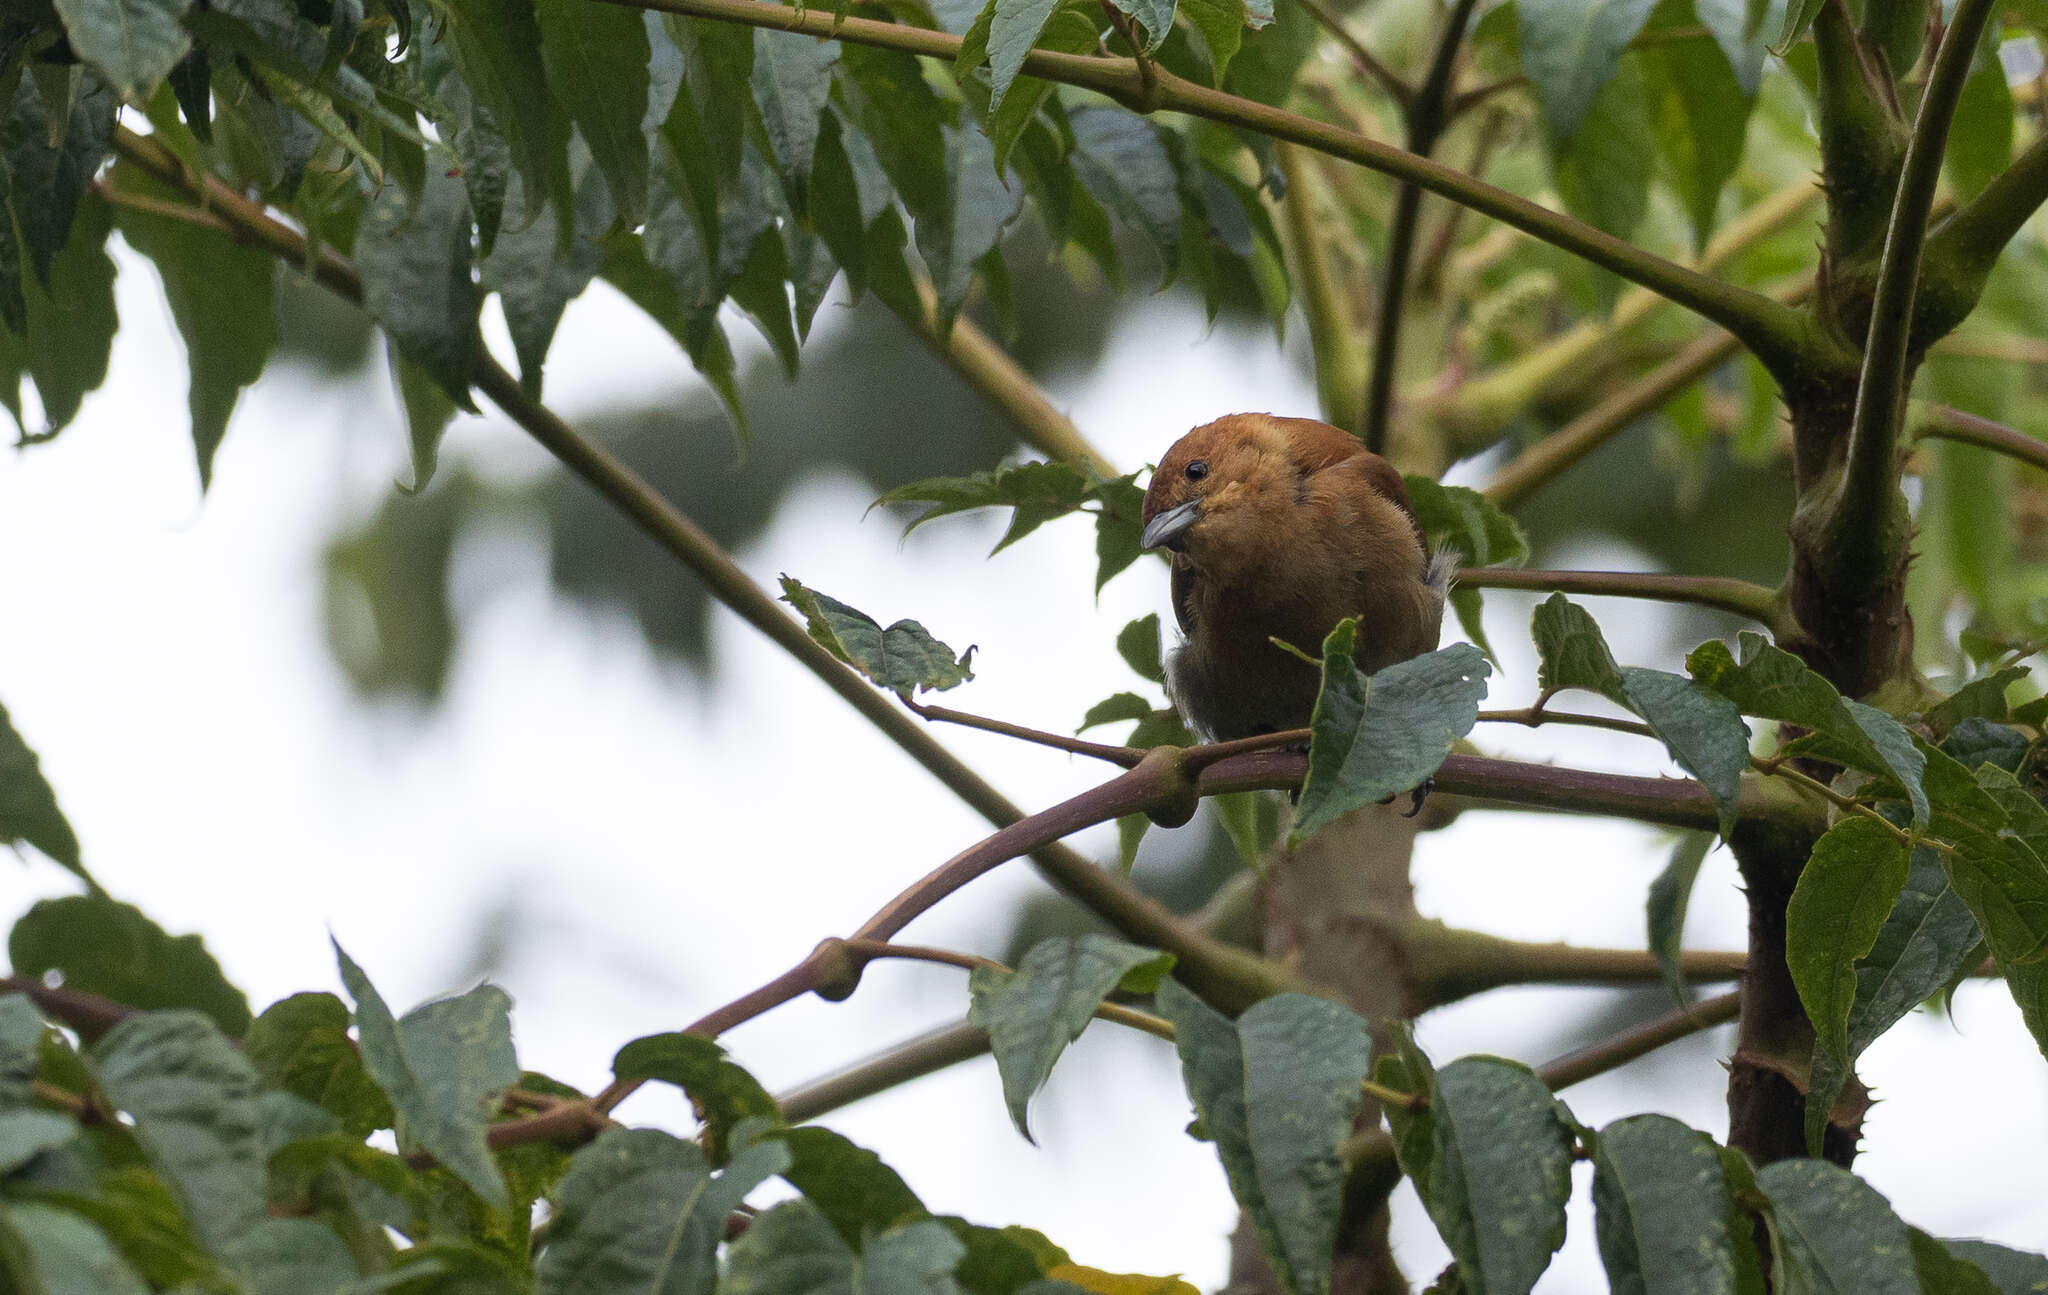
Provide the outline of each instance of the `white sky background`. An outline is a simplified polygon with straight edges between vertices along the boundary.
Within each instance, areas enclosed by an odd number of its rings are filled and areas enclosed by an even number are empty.
[[[174,932],[197,931],[258,1008],[291,991],[339,988],[326,936],[335,934],[399,1009],[452,990],[488,909],[516,891],[523,935],[506,981],[522,1063],[591,1090],[627,1038],[679,1026],[778,972],[989,829],[794,663],[727,612],[713,612],[716,693],[656,661],[624,618],[575,614],[547,593],[544,552],[518,536],[471,546],[457,564],[468,629],[444,707],[423,720],[361,707],[328,657],[321,625],[320,547],[342,520],[363,515],[409,470],[394,398],[380,374],[334,385],[282,367],[243,400],[202,503],[185,424],[183,355],[149,266],[123,255],[113,376],[57,443],[0,458],[1,699],[43,763],[102,883]],[[1033,1108],[1036,1149],[1010,1129],[990,1062],[976,1062],[832,1116],[827,1122],[883,1155],[937,1211],[1040,1228],[1084,1264],[1221,1282],[1233,1209],[1211,1149],[1183,1136],[1189,1112],[1167,1044],[1097,1026],[1078,1043]],[[893,518],[862,511],[882,486],[834,473],[806,481],[740,561],[764,585],[784,570],[881,618],[917,617],[947,642],[979,644],[976,679],[948,702],[1058,730],[1132,679],[1112,648],[1115,629],[1166,602],[1160,570],[1143,562],[1091,599],[1092,533],[1060,522],[989,561],[993,516],[936,523],[901,545]],[[1918,1013],[1872,1049],[1861,1069],[1878,1094],[1859,1168],[1917,1226],[2031,1246],[2048,1242],[2040,1148],[2048,1138],[2048,1075],[2002,986],[1979,985],[1958,996],[1957,1023]],[[1423,839],[1415,871],[1423,913],[1514,937],[1640,946],[1644,887],[1664,863],[1663,834],[1636,826],[1487,812]],[[1117,462],[1147,462],[1189,426],[1235,409],[1313,412],[1313,391],[1268,340],[1205,332],[1193,308],[1159,301],[1134,317],[1096,371],[1057,383],[1054,397]],[[726,1043],[772,1088],[786,1088],[965,1012],[964,978],[950,969],[881,964],[849,1003],[798,1002],[729,1035]],[[549,402],[570,418],[695,381],[667,339],[600,285],[570,310],[549,365]],[[1562,1023],[1601,1010],[1602,990],[1499,991],[1425,1018],[1420,1038],[1439,1062],[1479,1050],[1543,1062]],[[1659,1109],[1722,1136],[1725,1028],[1671,1062],[1642,1062],[1565,1094],[1586,1123]],[[1096,765],[979,734],[947,730],[942,738],[1025,807],[1043,807],[1102,778]],[[976,883],[908,933],[919,941],[1000,953],[1011,907],[1044,885],[1020,862]],[[1483,733],[1499,751],[1623,771],[1669,770],[1641,741],[1598,732]],[[538,471],[542,453],[500,417],[453,426],[443,453],[490,474]],[[1741,948],[1742,906],[1720,851],[1702,873],[1687,931],[1693,948]],[[1523,704],[1533,684],[1525,597],[1489,595],[1489,633],[1509,661],[1496,704]],[[1582,1165],[1569,1240],[1540,1291],[1602,1289]],[[1668,633],[1657,608],[1593,603],[1619,656],[1649,663]],[[1447,1258],[1409,1189],[1397,1197],[1397,1253],[1421,1285]],[[0,921],[70,884],[41,861],[0,869]],[[649,1090],[621,1109],[626,1120],[688,1127],[681,1100]],[[1613,548],[1577,552],[1559,564],[1628,567],[1640,560]],[[705,471],[735,471],[724,442],[703,446]],[[1075,840],[1098,858],[1114,850],[1106,827]]]

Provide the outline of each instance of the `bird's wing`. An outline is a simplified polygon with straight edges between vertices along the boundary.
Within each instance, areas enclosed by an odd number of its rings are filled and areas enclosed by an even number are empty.
[[[1170,592],[1176,623],[1184,635],[1192,635],[1194,631],[1194,574],[1191,566],[1184,557],[1176,555],[1171,562]]]

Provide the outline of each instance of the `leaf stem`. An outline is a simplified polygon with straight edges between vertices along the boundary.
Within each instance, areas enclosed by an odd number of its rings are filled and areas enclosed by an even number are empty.
[[[948,723],[1009,737],[1069,753],[1110,762],[1127,769],[1135,767],[1145,755],[1144,749],[1093,742],[1017,725],[964,712],[918,702],[906,695],[900,699],[909,710],[928,721]]]
[[[1298,144],[1389,175],[1468,206],[1683,304],[1737,334],[1775,372],[1799,364],[1812,348],[1811,328],[1801,314],[1755,291],[1690,270],[1580,221],[1436,162],[1337,126],[1192,83],[1160,67],[1149,98],[1133,59],[1039,50],[1029,52],[1021,70],[1029,76],[1098,91],[1138,111],[1177,111]],[[759,0],[604,0],[610,3],[835,39],[949,61],[957,56],[963,40],[945,33],[859,17],[838,17],[823,9],[800,10]]]
[[[1494,588],[1624,597],[1691,604],[1734,613],[1769,626],[1778,622],[1777,592],[1740,579],[1658,573],[1541,570],[1521,568],[1491,567],[1459,571],[1455,583],[1476,588]]]
[[[1534,728],[1546,723],[1552,723],[1597,728],[1655,739],[1659,736],[1648,724],[1617,718],[1587,714],[1559,712],[1529,706],[1529,708],[1480,711],[1477,718],[1481,722],[1514,723]]]

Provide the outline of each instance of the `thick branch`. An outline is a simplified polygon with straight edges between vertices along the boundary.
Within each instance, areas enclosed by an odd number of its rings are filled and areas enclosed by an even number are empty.
[[[1404,181],[1399,188],[1387,241],[1374,330],[1370,379],[1362,421],[1362,440],[1369,451],[1385,454],[1387,446],[1403,314],[1407,298],[1407,281],[1421,206],[1422,191],[1413,181]],[[1429,157],[1447,123],[1453,70],[1476,0],[1457,0],[1446,17],[1427,76],[1412,99],[1403,106],[1407,129],[1407,147],[1416,157]]]
[[[1774,370],[1799,363],[1812,342],[1803,316],[1763,295],[1680,266],[1579,221],[1433,161],[1351,131],[1193,83],[1155,66],[1149,87],[1133,59],[1032,50],[1021,69],[1027,75],[1097,91],[1142,112],[1182,112],[1304,146],[1414,184],[1497,219],[1685,305],[1735,333]],[[856,17],[837,18],[825,9],[799,10],[757,0],[607,0],[635,7],[812,35],[950,61],[958,55],[962,39],[941,32]]]
[[[1973,199],[1955,211],[1928,235],[1921,286],[1923,293],[1949,295],[1964,312],[1977,299],[1990,272],[2011,239],[2048,198],[2048,132],[2027,147],[2012,164]]]
[[[1776,591],[1734,578],[1632,572],[1566,571],[1492,567],[1459,571],[1455,582],[1468,587],[1514,589],[1598,596],[1613,596],[1692,604],[1739,614],[1768,626],[1775,624],[1779,614]]]

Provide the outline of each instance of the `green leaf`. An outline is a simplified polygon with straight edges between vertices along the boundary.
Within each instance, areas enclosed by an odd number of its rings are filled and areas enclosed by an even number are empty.
[[[1162,289],[1176,274],[1180,260],[1182,213],[1179,179],[1167,149],[1154,127],[1143,118],[1119,108],[1087,107],[1068,114],[1075,147],[1070,156],[1073,172],[1088,193],[1146,239],[1160,260]]]
[[[1552,132],[1565,137],[1577,130],[1598,95],[1617,72],[1622,52],[1641,30],[1655,6],[1655,0],[1521,0],[1517,7],[1519,46],[1522,68],[1528,77]]]
[[[868,615],[783,575],[780,579],[784,599],[805,616],[810,635],[841,661],[854,667],[879,686],[894,689],[906,697],[916,690],[945,691],[972,678],[972,646],[956,657],[951,648],[935,639],[917,622],[899,619],[885,630]]]
[[[1947,1240],[1942,1243],[1955,1256],[1973,1264],[1992,1279],[2002,1295],[2048,1295],[2048,1258],[1980,1240]]]
[[[85,396],[104,381],[117,322],[113,288],[116,267],[104,248],[112,223],[107,202],[88,190],[79,202],[67,242],[53,260],[48,290],[31,280],[23,284],[25,335],[0,334],[0,400],[19,417],[18,375],[25,370],[34,381],[43,409],[45,426],[36,432],[45,438],[65,427],[77,413]],[[18,245],[0,229],[0,256],[12,256]]]
[[[4,174],[0,174],[0,188],[15,219],[31,267],[40,283],[49,287],[54,257],[70,238],[79,200],[111,147],[116,105],[112,94],[95,81],[88,82],[85,92],[71,100],[59,126],[54,127],[31,75],[18,81],[0,136],[0,153],[4,153]],[[52,129],[60,131],[52,143]],[[18,329],[18,318],[9,325]]]
[[[33,1097],[33,1085],[39,1074],[41,1051],[51,1031],[41,1012],[23,993],[11,993],[0,997],[0,1110],[29,1105]]]
[[[847,45],[842,48],[842,92],[849,90],[855,117],[873,153],[914,219],[945,219],[947,165],[942,111],[915,58],[904,53]]]
[[[823,116],[832,83],[832,70],[839,60],[839,44],[800,34],[757,29],[751,77],[753,93],[774,159],[794,204],[803,205],[808,188]]]
[[[233,1244],[226,1256],[231,1266],[246,1276],[244,1287],[260,1295],[300,1295],[311,1292],[340,1292],[361,1273],[335,1229],[309,1218],[268,1218]]]
[[[987,57],[991,74],[991,109],[999,108],[1060,0],[990,0],[990,19],[986,41]]]
[[[78,839],[57,804],[54,792],[40,770],[38,758],[15,729],[4,707],[0,705],[0,839],[11,845],[28,844],[90,884],[91,880],[82,863]]]
[[[1707,27],[1725,55],[1736,78],[1740,92],[1746,98],[1754,98],[1758,91],[1770,39],[1782,24],[1773,19],[1781,16],[1786,0],[1694,0],[1695,14],[1699,22]]]
[[[426,370],[406,359],[387,338],[385,349],[386,360],[406,421],[413,468],[413,481],[408,489],[414,493],[426,488],[437,468],[439,447],[444,432],[455,416],[458,408],[448,394]]]
[[[1094,933],[1076,937],[1055,936],[1032,946],[1013,972],[977,966],[969,980],[972,1003],[968,1020],[989,1032],[1007,1106],[1019,1133],[1032,1142],[1026,1111],[1031,1097],[1044,1085],[1059,1057],[1090,1023],[1095,1009],[1120,985],[1139,993],[1151,992],[1173,965],[1173,956]]]
[[[12,1243],[7,1271],[14,1289],[39,1295],[146,1295],[150,1289],[117,1252],[100,1229],[72,1212],[32,1201],[17,1201],[0,1208],[0,1229]]]
[[[1141,521],[1144,492],[1135,484],[1135,473],[1095,484],[1091,492],[1100,507],[1096,521],[1096,562],[1095,591],[1098,595],[1109,580],[1136,562],[1141,555]]]
[[[36,978],[54,970],[62,974],[67,987],[143,1009],[190,1008],[205,1014],[230,1036],[238,1037],[248,1029],[252,1018],[244,994],[228,982],[199,935],[171,936],[135,907],[98,893],[38,901],[14,925],[7,944],[15,976]]]
[[[35,1109],[13,1109],[0,1112],[0,1174],[11,1174],[27,1165],[39,1155],[63,1146],[79,1133],[79,1123],[69,1114],[58,1111]]]
[[[1922,1291],[1940,1295],[2001,1295],[1998,1286],[1976,1265],[1949,1250],[1941,1241],[1916,1228],[1910,1228],[1909,1232],[1917,1275]]]
[[[1254,871],[1260,870],[1264,856],[1278,839],[1279,817],[1276,798],[1267,792],[1250,791],[1211,796],[1208,801],[1237,851],[1241,864]]]
[[[1702,251],[1715,226],[1720,194],[1741,163],[1755,86],[1754,77],[1745,91],[1736,68],[1707,52],[1705,39],[1677,41],[1641,53],[1655,126],[1653,138],[1672,173],[1693,228],[1695,252]]]
[[[498,125],[456,69],[451,43],[432,39],[418,48],[418,64],[424,85],[446,111],[436,119],[437,128],[455,155],[477,224],[479,249],[486,258],[493,253],[505,210],[509,203],[516,215],[530,206],[544,209],[545,203],[527,201],[523,188],[516,203],[509,192],[515,174],[510,150]],[[553,212],[527,211],[517,224],[529,219],[544,220],[553,231]]]
[[[990,556],[1027,536],[1044,523],[1079,510],[1090,498],[1090,483],[1075,469],[1059,462],[1025,462],[966,477],[931,478],[902,485],[880,496],[874,504],[924,503],[932,505],[905,525],[905,534],[936,518],[983,507],[1012,507],[1011,522]]]
[[[1564,1207],[1571,1189],[1572,1134],[1557,1117],[1557,1101],[1528,1068],[1498,1058],[1466,1057],[1437,1071],[1430,1112],[1434,1122],[1433,1166],[1424,1203],[1471,1289],[1494,1295],[1526,1295],[1547,1266],[1565,1233]]]
[[[372,1080],[348,1032],[350,1016],[345,1004],[333,994],[308,992],[292,995],[273,1004],[255,1019],[244,1040],[244,1050],[266,1087],[291,1093],[331,1113],[358,1139],[393,1124],[395,1116],[388,1099]]]
[[[1324,642],[1323,684],[1313,714],[1309,766],[1289,841],[1298,844],[1349,811],[1416,787],[1436,772],[1455,745],[1474,725],[1490,668],[1477,648],[1461,643],[1385,668],[1367,679],[1353,660],[1357,621],[1347,617]]]
[[[1369,1065],[1370,1042],[1363,1021],[1340,1004],[1295,993],[1277,994],[1250,1007],[1234,1024],[1173,981],[1161,983],[1156,999],[1159,1010],[1175,1024],[1184,1079],[1205,1134],[1215,1142],[1235,1199],[1255,1228],[1275,1271],[1294,1295],[1309,1295],[1326,1290],[1343,1192],[1344,1173],[1337,1154],[1363,1101],[1359,1085]]]
[[[1555,188],[1565,208],[1608,234],[1625,239],[1631,237],[1648,212],[1649,183],[1656,159],[1649,82],[1639,62],[1626,62],[1600,92],[1574,129],[1552,143]]]
[[[483,984],[461,996],[429,1002],[395,1020],[372,982],[336,942],[335,950],[342,980],[356,1004],[356,1022],[364,1066],[392,1102],[401,1146],[423,1149],[493,1208],[504,1209],[511,1203],[504,1180],[486,1145],[486,1126],[500,1096],[520,1078],[510,1036],[509,998],[497,987]]]
[[[1099,725],[1134,720],[1142,720],[1154,713],[1152,704],[1136,694],[1128,692],[1119,692],[1090,708],[1077,732],[1084,732]]]
[[[1143,813],[1120,816],[1116,821],[1118,836],[1118,875],[1128,877],[1132,874],[1141,844],[1151,825],[1151,819]]]
[[[206,1017],[190,1010],[137,1013],[113,1028],[98,1044],[90,1067],[111,1105],[133,1118],[136,1135],[150,1161],[176,1195],[181,1212],[217,1254],[256,1227],[265,1217],[264,1171],[254,1069]]]
[[[971,287],[976,263],[997,246],[1003,232],[1022,210],[1023,189],[996,171],[990,139],[975,129],[950,127],[945,131],[947,208],[934,219],[918,219],[915,232],[918,249],[930,271],[937,295],[938,317],[942,332],[949,330]]]
[[[1870,952],[1908,877],[1907,851],[1886,824],[1861,816],[1844,818],[1820,838],[1799,878],[1787,910],[1787,966],[1822,1048],[1846,1066],[1851,1060],[1847,1028],[1857,989],[1856,962]],[[1806,1120],[1809,1153],[1818,1154],[1829,1108],[1817,1101],[1808,1101]]]
[[[222,238],[217,231],[142,209],[122,207],[116,221],[125,240],[154,263],[185,347],[190,375],[189,399],[191,431],[203,490],[210,484],[213,461],[241,392],[261,376],[278,339],[273,312],[275,257]],[[142,189],[142,176],[123,167],[116,176],[122,190]]]
[[[802,1126],[768,1133],[788,1148],[791,1162],[781,1170],[783,1178],[826,1218],[848,1244],[857,1246],[863,1237],[929,1215],[925,1205],[894,1171],[874,1153],[833,1131],[819,1126]]]
[[[2012,666],[1964,684],[1947,697],[1929,707],[1922,718],[1938,737],[1946,738],[1957,725],[1966,719],[1975,718],[1997,721],[2004,721],[2010,713],[2006,697],[2010,687],[2031,673],[2023,666]],[[1964,760],[1967,768],[1977,762]]]
[[[530,196],[555,192],[558,173],[565,168],[566,135],[551,119],[551,89],[542,52],[542,35],[532,0],[444,0],[440,7],[459,71],[505,142]],[[430,169],[429,188],[436,187]]]
[[[1855,1292],[1859,1295],[1921,1295],[1907,1230],[1884,1197],[1849,1172],[1829,1162],[1816,1160],[1783,1160],[1756,1171],[1756,1185],[1770,1201],[1775,1273],[1780,1283],[1799,1282],[1796,1290]]]
[[[371,204],[354,254],[362,274],[365,307],[404,356],[430,374],[462,411],[478,412],[469,392],[482,293],[473,279],[472,223],[466,191],[460,180],[433,170],[416,202],[398,185],[386,185]]]
[[[1219,87],[1223,84],[1231,63],[1242,44],[1247,15],[1242,0],[1181,0],[1177,12],[1187,18],[1200,38],[1208,57],[1209,85]]]
[[[1539,689],[1545,694],[1575,688],[1593,692],[1625,705],[1625,683],[1600,630],[1590,614],[1560,593],[1554,593],[1532,613],[1531,634],[1539,655],[1538,672]]]
[[[1007,168],[1013,151],[1030,124],[1037,118],[1039,109],[1054,92],[1054,83],[1022,75],[998,104],[991,104],[983,125],[992,145],[992,164],[999,170]],[[1100,9],[1093,9],[1083,0],[1062,0],[1040,33],[1037,49],[1074,54],[1088,53],[1099,47]],[[987,57],[985,47],[980,55],[972,59],[969,70]],[[961,60],[968,60],[968,51],[963,47]]]
[[[1747,1235],[1738,1236],[1730,1225],[1729,1195],[1719,1155],[1710,1137],[1664,1115],[1646,1114],[1617,1121],[1601,1130],[1595,1145],[1593,1191],[1599,1251],[1613,1291],[1626,1295],[1732,1295],[1738,1288],[1737,1249],[1752,1245]]]
[[[1481,492],[1460,486],[1447,486],[1428,476],[1408,475],[1403,479],[1418,523],[1435,548],[1450,548],[1460,554],[1464,564],[1481,567],[1516,563],[1526,559],[1530,549],[1518,523]]]
[[[1132,670],[1147,681],[1163,684],[1165,680],[1160,619],[1157,613],[1148,614],[1130,622],[1117,634],[1116,645],[1118,653]]]
[[[1977,196],[2011,165],[2013,158],[2014,102],[1999,53],[2000,25],[1988,23],[1955,107],[1942,163],[1959,201],[1967,201]]]
[[[1402,1171],[1413,1180],[1418,1193],[1426,1197],[1434,1173],[1435,1127],[1428,1103],[1433,1100],[1436,1070],[1415,1042],[1410,1024],[1394,1019],[1386,1024],[1392,1047],[1375,1058],[1374,1079],[1382,1085],[1424,1100],[1420,1107],[1387,1106],[1383,1111],[1393,1136],[1397,1159]]]
[[[103,76],[123,100],[139,104],[149,98],[156,86],[184,56],[191,41],[181,21],[192,0],[54,0],[73,50]]]
[[[1833,685],[1790,653],[1767,642],[1761,635],[1746,631],[1739,636],[1739,661],[1718,639],[1702,645],[1687,657],[1688,670],[1698,682],[1730,699],[1746,714],[1804,726],[1840,742],[1850,763],[1867,772],[1892,775],[1904,789],[1913,806],[1912,826],[1925,827],[1929,812],[1928,796],[1921,784],[1926,762],[1906,729],[1894,718],[1872,707],[1841,697]]]
[[[569,1172],[554,1194],[554,1216],[535,1270],[541,1295],[601,1290],[629,1290],[657,1295],[706,1295],[717,1277],[717,1254],[729,1215],[757,1185],[786,1166],[789,1152],[773,1140],[748,1147],[715,1179],[700,1148],[655,1129],[614,1129],[574,1154]]]
[[[790,1201],[755,1217],[747,1231],[730,1248],[730,1271],[720,1290],[728,1295],[859,1295],[863,1292],[886,1292],[890,1295],[952,1295],[958,1289],[951,1276],[967,1249],[944,1225],[932,1220],[915,1221],[863,1239],[857,1252],[814,1207],[803,1201]]]
[[[609,188],[612,204],[624,226],[640,225],[646,209],[649,167],[648,146],[640,127],[648,105],[650,45],[640,14],[628,8],[589,5],[581,0],[533,0],[548,88],[577,126]],[[538,95],[538,83],[528,86],[526,94]],[[536,196],[547,190],[537,187],[526,190]]]
[[[519,365],[522,387],[537,398],[542,393],[544,361],[567,303],[582,294],[603,263],[605,251],[602,235],[614,221],[612,200],[604,178],[594,170],[586,173],[576,187],[575,229],[566,253],[561,246],[557,213],[545,206],[525,225],[502,232],[481,265],[482,288],[498,293]],[[515,210],[523,206],[523,188],[512,189]]]
[[[1646,902],[1648,946],[1657,961],[1664,980],[1675,1000],[1683,1006],[1688,996],[1680,962],[1684,924],[1690,896],[1701,865],[1714,843],[1713,835],[1697,832],[1681,836],[1664,871],[1650,884]]]
[[[686,311],[672,279],[650,261],[650,251],[641,238],[616,236],[608,240],[600,275],[665,329],[683,349],[726,408],[742,445],[748,433],[736,383],[734,357],[713,309],[694,315]],[[650,202],[657,202],[647,228],[652,232],[659,212],[658,196],[667,190],[657,177]]]
[[[612,1064],[615,1077],[622,1081],[653,1079],[683,1088],[701,1112],[707,1129],[706,1144],[715,1164],[726,1163],[736,1127],[745,1120],[760,1119],[780,1123],[781,1115],[775,1101],[746,1070],[729,1060],[717,1042],[692,1034],[667,1033],[638,1038],[621,1047]]]
[[[1171,31],[1176,11],[1175,0],[1112,0],[1116,8],[1137,21],[1148,35],[1144,53],[1155,52]]]

